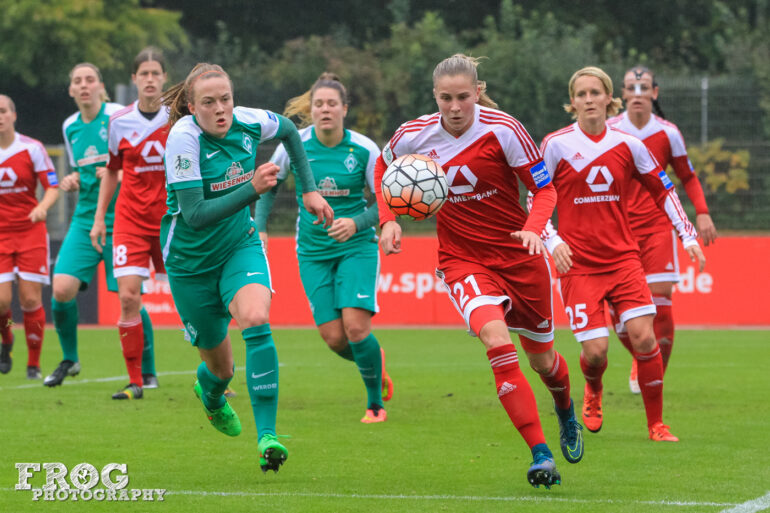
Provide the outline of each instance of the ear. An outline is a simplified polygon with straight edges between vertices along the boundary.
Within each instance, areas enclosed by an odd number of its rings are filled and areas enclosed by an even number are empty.
[[[193,103],[189,102],[187,104],[188,110],[190,113],[194,115],[195,113],[195,108]]]
[[[652,88],[652,98],[653,100],[657,100],[659,92],[659,86],[656,86]]]
[[[348,112],[348,106],[347,104],[343,104],[343,118],[345,118]]]
[[[136,84],[136,79],[137,81],[136,75],[137,74],[133,73],[132,72],[131,79],[134,84]]]

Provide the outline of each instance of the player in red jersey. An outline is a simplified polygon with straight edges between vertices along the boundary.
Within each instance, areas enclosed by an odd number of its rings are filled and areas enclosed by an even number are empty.
[[[2,340],[0,347],[0,373],[5,374],[11,370],[12,360],[13,335],[11,325],[12,282],[18,277],[19,298],[23,314],[25,333],[28,350],[27,379],[41,379],[39,359],[44,335],[45,313],[42,304],[42,285],[50,285],[49,254],[49,244],[45,221],[48,210],[58,198],[58,182],[54,167],[44,147],[39,141],[15,132],[16,110],[13,101],[7,95],[0,95],[0,211],[4,212],[0,219],[0,333]],[[38,203],[36,195],[37,181],[46,189],[42,198]]]
[[[697,259],[702,269],[705,260],[696,240],[696,233],[683,210],[672,184],[653,156],[639,139],[607,126],[606,119],[617,112],[621,100],[612,98],[612,80],[600,68],[588,67],[575,72],[569,82],[570,103],[564,107],[577,118],[577,122],[547,136],[541,146],[546,166],[553,171],[553,181],[558,193],[559,234],[548,224],[544,235],[560,276],[559,287],[571,327],[581,346],[580,364],[586,381],[582,419],[589,430],[597,433],[602,427],[602,375],[607,366],[608,330],[605,322],[604,301],[608,302],[625,324],[638,367],[650,438],[656,441],[679,441],[662,422],[663,388],[663,371],[660,351],[653,332],[654,305],[645,281],[638,248],[627,220],[630,185],[634,179],[640,181],[677,230],[691,258]]]
[[[166,79],[165,62],[159,50],[149,47],[142,50],[134,59],[132,79],[138,90],[138,100],[112,115],[110,119],[108,140],[109,152],[108,171],[102,179],[94,223],[90,234],[93,246],[100,252],[104,246],[107,232],[105,217],[109,203],[115,192],[122,170],[122,181],[115,207],[115,218],[113,232],[113,263],[114,275],[117,280],[121,311],[118,327],[122,349],[129,375],[130,383],[111,397],[114,399],[138,399],[143,397],[143,388],[158,388],[153,358],[143,357],[145,342],[153,336],[145,337],[144,330],[152,327],[144,326],[141,297],[143,280],[150,279],[150,264],[154,265],[156,277],[163,277],[165,273],[159,238],[160,221],[166,209],[165,169],[163,159],[169,129],[167,108],[161,108],[160,99]]]
[[[583,455],[582,428],[575,418],[566,360],[553,349],[552,308],[550,274],[539,235],[552,212],[556,199],[555,191],[538,149],[523,126],[514,118],[494,108],[496,104],[485,95],[485,83],[478,81],[475,59],[458,54],[439,63],[433,72],[434,95],[440,111],[401,125],[384,149],[375,166],[375,186],[382,229],[381,244],[385,255],[401,252],[401,228],[383,201],[380,184],[384,170],[398,156],[414,153],[425,154],[440,164],[446,173],[449,187],[448,199],[437,215],[438,253],[439,265],[436,273],[443,281],[452,300],[472,334],[478,336],[485,347],[495,378],[498,397],[512,421],[532,451],[534,461],[528,472],[528,481],[535,486],[560,483],[560,477],[544,437],[533,392],[518,364],[518,356],[508,331],[517,333],[531,365],[552,393],[561,429],[562,452],[568,461],[576,464]],[[528,218],[519,201],[518,180],[534,193],[534,206]]]
[[[684,140],[676,125],[666,120],[657,101],[659,89],[652,71],[641,65],[628,70],[625,75],[622,95],[626,105],[626,111],[608,120],[608,124],[637,137],[643,141],[664,170],[671,166],[682,184],[687,195],[695,207],[695,225],[706,247],[715,241],[717,233],[708,209],[701,185],[687,156]],[[673,285],[679,281],[679,268],[676,251],[676,240],[671,231],[670,222],[657,207],[649,193],[637,181],[631,184],[628,214],[632,233],[640,247],[642,262],[648,283],[657,311],[654,321],[654,332],[660,348],[665,372],[673,346],[674,336],[674,321],[672,313],[672,297]],[[631,351],[628,335],[616,315],[612,315],[616,331],[623,345]],[[632,367],[629,379],[629,387],[633,393],[640,393],[637,376],[636,360],[632,360]]]

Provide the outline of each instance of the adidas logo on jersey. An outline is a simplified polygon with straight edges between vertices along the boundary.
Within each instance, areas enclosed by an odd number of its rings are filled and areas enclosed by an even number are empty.
[[[435,149],[431,149],[430,152],[428,152],[427,156],[431,159],[436,160],[440,158]]]
[[[576,160],[580,160],[584,159],[584,158],[578,151],[570,160],[574,161]]]
[[[669,262],[666,267],[666,270],[670,270],[670,271],[674,269],[673,264],[670,262]]]
[[[541,322],[541,323],[537,325],[537,328],[541,329],[548,328],[549,326],[549,321],[550,320],[546,319]]]
[[[517,387],[516,386],[511,384],[506,381],[501,385],[499,390],[498,393],[498,397],[502,397],[502,396],[514,391]]]

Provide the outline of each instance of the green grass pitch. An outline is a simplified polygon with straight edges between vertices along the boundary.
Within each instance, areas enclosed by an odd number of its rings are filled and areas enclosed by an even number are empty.
[[[770,507],[770,418],[769,391],[770,334],[766,331],[678,331],[672,361],[666,377],[664,419],[682,442],[675,444],[649,442],[641,398],[630,394],[626,381],[631,356],[613,339],[605,380],[604,427],[598,435],[585,431],[585,457],[577,466],[566,463],[558,449],[558,428],[547,389],[521,358],[536,395],[544,430],[562,476],[562,485],[549,490],[532,488],[525,479],[530,453],[497,401],[491,372],[481,344],[460,330],[379,330],[375,332],[387,352],[388,369],[395,383],[395,397],[386,405],[389,417],[385,424],[366,425],[359,422],[365,411],[365,390],[354,365],[331,354],[314,330],[274,330],[281,365],[278,428],[291,454],[281,472],[263,475],[259,468],[254,424],[245,383],[243,340],[233,331],[236,374],[233,385],[239,396],[231,400],[244,425],[242,435],[229,438],[212,429],[191,389],[199,358],[177,329],[156,331],[156,356],[161,388],[146,391],[143,401],[115,402],[109,396],[127,382],[116,330],[80,330],[81,374],[52,390],[26,380],[23,332],[18,329],[13,371],[0,377],[0,512],[52,511],[277,512],[496,512],[754,512]],[[99,469],[107,463],[127,463],[130,488],[166,488],[164,502],[33,502],[30,491],[15,491],[17,462],[63,462],[69,469],[85,461]],[[584,381],[578,363],[579,346],[568,331],[558,331],[555,344],[570,364],[574,400],[580,406]],[[42,360],[44,376],[51,372],[61,358],[55,334],[47,331]],[[29,480],[34,488],[44,485],[44,472]]]

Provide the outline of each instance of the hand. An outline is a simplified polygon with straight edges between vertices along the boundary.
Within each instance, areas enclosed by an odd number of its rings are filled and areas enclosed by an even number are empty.
[[[264,232],[260,231],[259,233],[259,237],[262,243],[265,253],[267,252],[267,247],[268,237],[267,232]]]
[[[336,218],[328,230],[328,235],[338,242],[344,242],[351,238],[356,232],[356,228],[355,223],[352,218]]]
[[[318,218],[312,223],[316,225],[323,223],[323,227],[326,228],[331,227],[334,220],[334,211],[328,203],[319,192],[315,191],[302,194],[304,207],[311,215],[314,215]]]
[[[385,255],[396,254],[401,252],[401,237],[402,231],[400,225],[395,221],[388,221],[382,226],[380,238],[380,244]]]
[[[561,243],[555,247],[552,253],[556,266],[558,272],[564,274],[572,267],[571,257],[573,254],[567,243]]]
[[[705,257],[699,245],[696,244],[688,247],[685,249],[693,262],[697,260],[699,267],[699,272],[702,272],[704,270],[706,261]]]
[[[268,162],[261,165],[256,169],[252,178],[251,183],[257,193],[261,195],[267,192],[277,184],[277,175],[280,168],[275,164],[271,162]]]
[[[95,219],[92,228],[90,232],[90,237],[92,245],[99,253],[103,253],[103,248],[106,244],[106,225],[104,219]]]
[[[698,214],[696,217],[696,229],[699,235],[702,239],[705,246],[709,246],[710,244],[714,243],[717,237],[717,232],[711,216],[708,214]]]
[[[511,233],[510,235],[513,239],[521,241],[524,248],[529,250],[529,254],[532,255],[536,254],[538,255],[542,254],[545,250],[544,244],[539,236],[533,232],[521,230]]]
[[[101,180],[106,174],[108,171],[106,167],[100,166],[95,168],[95,174],[96,178]]]
[[[36,223],[36,222],[45,221],[47,217],[47,210],[39,205],[38,205],[32,209],[28,216],[31,222]]]
[[[64,176],[61,181],[59,185],[60,189],[66,192],[71,192],[79,190],[80,183],[79,176],[79,172],[73,172]]]

